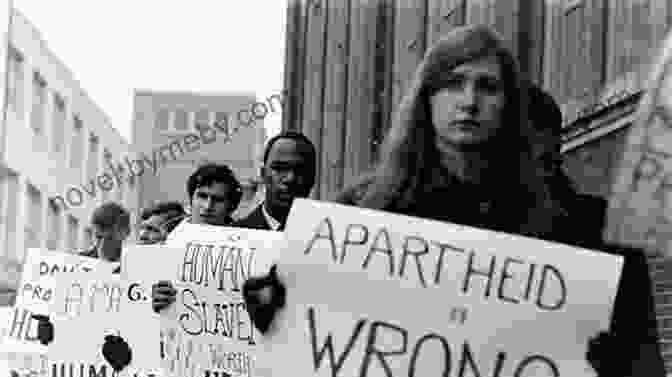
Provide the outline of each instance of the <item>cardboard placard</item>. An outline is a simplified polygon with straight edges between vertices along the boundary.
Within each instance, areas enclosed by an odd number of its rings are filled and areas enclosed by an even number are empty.
[[[278,263],[278,273],[287,290],[287,304],[277,315],[268,334],[260,338],[273,376],[429,376],[593,376],[594,372],[585,359],[588,338],[608,328],[623,261],[621,257],[523,237],[451,224],[299,198],[293,204],[285,231],[286,243]]]

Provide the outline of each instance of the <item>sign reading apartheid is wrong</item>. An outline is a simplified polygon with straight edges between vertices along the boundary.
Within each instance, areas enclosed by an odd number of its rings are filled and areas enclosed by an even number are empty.
[[[298,198],[293,204],[285,231],[286,244],[280,252],[277,275],[287,288],[286,306],[278,312],[270,329],[259,341],[267,352],[269,367],[275,376],[307,377],[366,376],[467,376],[520,377],[595,376],[585,357],[588,339],[608,327],[623,262],[622,257],[497,232]]]

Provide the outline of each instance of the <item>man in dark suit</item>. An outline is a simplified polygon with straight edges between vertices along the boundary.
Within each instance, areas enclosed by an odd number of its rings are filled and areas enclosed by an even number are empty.
[[[314,185],[316,177],[316,151],[314,145],[305,135],[295,132],[283,132],[270,139],[266,146],[261,174],[265,190],[265,201],[258,206],[246,217],[234,222],[234,226],[257,229],[283,231],[293,199],[308,197]]]
[[[295,132],[283,132],[270,139],[265,148],[261,173],[265,191],[265,198],[262,204],[258,205],[249,215],[234,222],[232,226],[244,228],[279,231],[283,230],[294,198],[307,198],[315,183],[316,167],[316,151],[314,145],[305,135]],[[152,286],[152,304],[154,311],[158,313],[175,301],[176,290],[169,281],[160,281]]]

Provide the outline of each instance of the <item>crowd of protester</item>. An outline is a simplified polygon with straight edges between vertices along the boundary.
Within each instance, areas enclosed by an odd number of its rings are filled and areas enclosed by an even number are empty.
[[[485,26],[466,26],[453,29],[427,50],[397,110],[376,165],[332,199],[337,203],[476,227],[584,247],[624,257],[624,265],[609,330],[586,340],[586,359],[601,377],[645,375],[659,377],[665,375],[660,349],[647,260],[642,249],[604,243],[602,239],[607,203],[604,198],[581,194],[563,169],[561,146],[562,114],[558,105],[548,93],[521,76],[515,58],[497,33]],[[316,181],[317,150],[309,139],[298,132],[283,132],[267,141],[261,172],[265,194],[264,200],[245,217],[235,220],[231,216],[241,202],[241,186],[229,166],[214,163],[201,166],[186,181],[189,209],[189,215],[179,202],[160,203],[143,211],[137,230],[139,244],[161,244],[181,231],[182,225],[189,223],[283,231],[293,199],[308,197]],[[108,203],[95,210],[91,222],[95,237],[94,246],[81,254],[119,263],[124,241],[130,234],[129,213],[118,204]],[[250,317],[261,333],[267,331],[276,313],[285,303],[286,292],[273,267],[266,276],[248,279],[243,291]],[[170,281],[159,281],[152,288],[153,311],[160,312],[175,302],[176,291]],[[45,344],[53,339],[53,330],[43,318],[40,335]]]

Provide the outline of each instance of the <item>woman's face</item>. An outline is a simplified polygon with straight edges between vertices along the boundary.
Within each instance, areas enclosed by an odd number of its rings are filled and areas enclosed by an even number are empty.
[[[491,56],[474,60],[457,66],[443,80],[443,88],[435,93],[430,100],[433,124],[436,130],[438,146],[460,146],[477,145],[485,142],[491,138],[502,125],[502,116],[505,103],[505,93],[501,65],[497,57]]]

